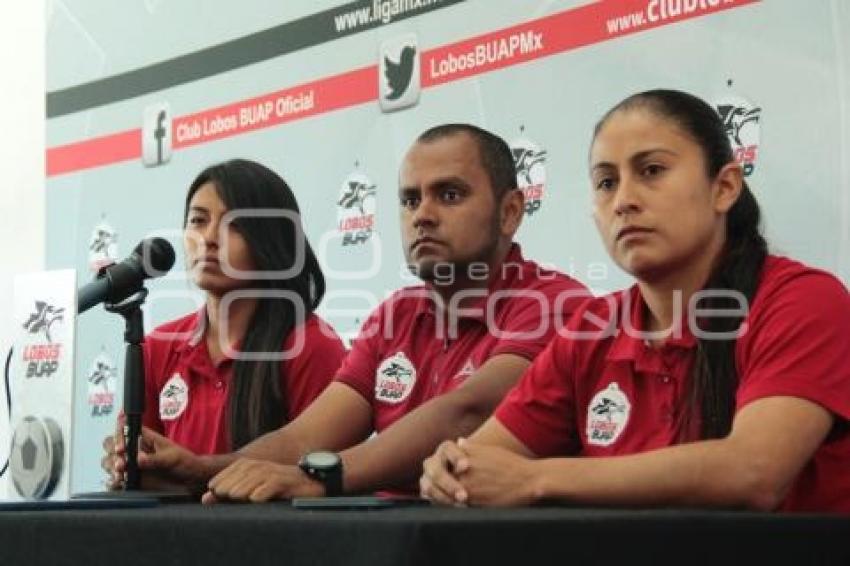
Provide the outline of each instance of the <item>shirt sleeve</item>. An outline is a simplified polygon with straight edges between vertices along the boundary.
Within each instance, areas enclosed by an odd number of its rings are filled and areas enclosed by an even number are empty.
[[[753,306],[747,329],[736,345],[736,358],[740,380],[737,396],[737,405],[739,409],[751,401],[770,396],[791,396],[803,398],[819,404],[844,419],[850,419],[850,364],[847,360],[847,353],[850,349],[850,297],[841,282],[826,273],[811,271],[782,284],[769,296],[763,298],[758,310]]]
[[[492,351],[491,356],[508,353],[518,355],[530,360],[535,359],[572,317],[575,311],[593,295],[576,281],[565,278],[559,278],[551,282],[528,289],[520,289],[510,296],[510,305],[506,308],[498,329],[501,334],[500,339]]]
[[[375,374],[379,361],[380,352],[378,343],[383,325],[384,305],[373,311],[361,327],[359,335],[352,343],[352,347],[343,361],[335,380],[351,387],[371,403],[374,396],[375,382]]]
[[[340,338],[329,324],[314,315],[306,323],[290,332],[284,344],[284,352],[293,348],[298,351],[297,355],[281,363],[288,419],[292,420],[304,411],[322,392],[333,379],[345,355],[345,348]],[[304,331],[298,336],[299,329]]]
[[[575,392],[572,382],[574,370],[574,342],[558,334],[535,360],[497,408],[493,416],[529,449],[539,457],[547,457],[576,453],[579,447],[575,426]]]

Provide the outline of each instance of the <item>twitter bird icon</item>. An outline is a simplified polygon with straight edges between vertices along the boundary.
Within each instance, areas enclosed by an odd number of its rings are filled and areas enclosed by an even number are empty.
[[[390,91],[385,97],[389,100],[397,100],[403,95],[409,86],[414,64],[414,58],[416,54],[416,48],[406,44],[402,49],[400,59],[397,63],[392,61],[385,55],[385,75]]]
[[[418,102],[420,90],[420,69],[416,34],[408,34],[382,42],[380,53],[379,100],[381,108],[385,113],[414,105]]]

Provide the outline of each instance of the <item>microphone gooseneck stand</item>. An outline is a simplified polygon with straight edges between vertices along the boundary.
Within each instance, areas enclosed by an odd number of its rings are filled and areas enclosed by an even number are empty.
[[[143,355],[141,346],[144,336],[142,305],[149,293],[145,287],[122,302],[115,304],[110,303],[103,305],[107,311],[121,315],[125,320],[125,329],[124,338],[126,345],[123,406],[126,419],[123,432],[126,450],[126,466],[124,491],[137,491],[141,489],[140,473],[138,466],[138,447],[145,401],[145,381]]]

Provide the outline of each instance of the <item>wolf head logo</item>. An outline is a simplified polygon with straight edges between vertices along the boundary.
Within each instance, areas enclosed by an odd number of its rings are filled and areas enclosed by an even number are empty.
[[[114,374],[114,369],[107,363],[98,360],[95,365],[94,369],[88,377],[88,381],[95,386],[99,385],[103,387],[104,391],[108,391],[108,381]]]
[[[114,234],[104,229],[97,229],[89,246],[89,250],[95,253],[106,253],[111,244],[115,243],[116,239]]]
[[[536,164],[545,162],[547,152],[544,150],[537,150],[521,147],[516,147],[511,150],[514,158],[517,175],[523,177],[526,184],[530,185],[534,183],[531,177],[531,170]]]
[[[625,406],[617,403],[607,397],[604,398],[591,409],[593,413],[601,416],[605,416],[610,422],[612,419],[614,414],[625,412]]]
[[[23,328],[27,330],[32,334],[36,334],[40,332],[43,332],[48,342],[52,342],[50,331],[53,324],[64,319],[64,308],[57,308],[43,301],[35,301],[35,311],[23,325]]]
[[[398,383],[404,378],[410,377],[412,374],[411,370],[405,368],[401,365],[393,361],[389,366],[382,371],[382,374],[386,376],[395,379]]]
[[[743,107],[730,105],[719,105],[718,110],[727,133],[735,142],[739,146],[744,145],[740,138],[740,133],[744,125],[751,122],[758,123],[760,118],[761,108],[757,107],[749,109]]]
[[[365,214],[364,202],[366,198],[375,195],[376,185],[372,184],[370,185],[357,181],[348,181],[348,185],[343,195],[337,203],[337,205],[347,209],[357,208],[360,212],[362,216]]]

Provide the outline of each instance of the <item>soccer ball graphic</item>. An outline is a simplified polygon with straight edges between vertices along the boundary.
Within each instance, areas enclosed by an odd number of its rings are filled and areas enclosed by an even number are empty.
[[[14,430],[11,449],[10,468],[12,482],[18,494],[27,499],[44,499],[50,496],[62,471],[63,447],[61,430],[55,421],[46,417],[42,419],[29,415],[21,420]]]

